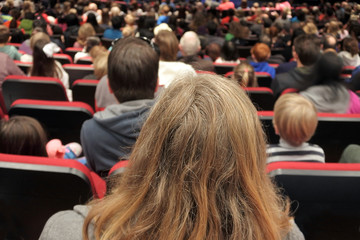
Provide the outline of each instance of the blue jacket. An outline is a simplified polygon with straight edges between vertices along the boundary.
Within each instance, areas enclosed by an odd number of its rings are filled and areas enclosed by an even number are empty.
[[[269,66],[270,65],[266,62],[252,62],[251,60],[250,64],[254,67],[255,72],[266,72],[270,74],[273,79],[275,78],[275,69],[273,67]]]

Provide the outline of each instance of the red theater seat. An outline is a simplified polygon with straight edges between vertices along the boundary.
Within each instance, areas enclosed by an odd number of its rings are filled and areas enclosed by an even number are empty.
[[[54,159],[43,157],[27,156],[4,154],[0,154],[0,204],[1,226],[1,236],[5,239],[38,239],[39,236],[48,218],[58,211],[72,209],[74,205],[81,204],[86,204],[89,199],[94,198],[103,197],[106,190],[105,182],[98,176],[76,160]]]
[[[20,99],[13,103],[8,113],[10,117],[17,115],[23,115],[33,117],[43,124],[49,136],[49,139],[57,138],[61,139],[64,144],[71,142],[80,142],[80,131],[84,121],[93,117],[93,109],[88,104],[80,102],[45,101],[37,100],[28,100]]]
[[[294,213],[295,221],[305,236],[306,240],[331,239],[360,239],[360,232],[358,231],[360,223],[360,164],[320,163],[288,162],[277,162],[268,164],[267,169],[268,174],[274,179],[276,184],[282,189],[282,193],[290,198],[291,202],[291,208]]]
[[[244,88],[244,89],[248,94],[251,100],[257,109],[257,110],[261,111],[261,110],[265,111],[269,110],[273,110],[274,105],[275,101],[275,96],[274,98],[273,92],[270,88],[262,87],[246,87],[248,88]]]
[[[69,84],[71,87],[75,80],[79,79],[83,79],[86,75],[93,74],[94,70],[94,68],[92,65],[80,64],[64,64],[63,67],[65,71],[69,74]]]
[[[95,109],[95,93],[97,85],[99,81],[100,80],[93,80],[79,79],[74,82],[72,86],[73,100],[76,101],[84,102],[88,104],[94,109]]]
[[[64,101],[68,101],[65,88],[61,81],[57,78],[45,77],[38,77],[18,76],[13,75],[6,77],[2,85],[2,90],[4,102],[7,110],[9,110],[10,106],[15,100],[20,99],[28,99],[45,100]]]

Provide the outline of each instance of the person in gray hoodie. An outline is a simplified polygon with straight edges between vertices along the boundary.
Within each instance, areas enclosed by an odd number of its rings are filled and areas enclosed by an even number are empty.
[[[147,116],[148,111],[153,104],[154,93],[157,85],[157,80],[159,60],[158,54],[152,49],[148,43],[140,39],[132,38],[120,39],[113,48],[108,59],[108,76],[110,89],[114,94],[119,103],[108,106],[102,111],[95,113],[93,118],[84,122],[81,131],[81,142],[88,167],[97,173],[101,176],[106,176],[111,167],[121,159],[126,159],[130,153],[131,149],[137,138],[143,123]]]

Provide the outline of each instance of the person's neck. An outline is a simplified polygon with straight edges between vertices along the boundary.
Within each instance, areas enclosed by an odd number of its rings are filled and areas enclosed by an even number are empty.
[[[297,61],[297,66],[298,68],[303,67],[305,66],[300,62],[301,61],[297,59],[296,63]]]

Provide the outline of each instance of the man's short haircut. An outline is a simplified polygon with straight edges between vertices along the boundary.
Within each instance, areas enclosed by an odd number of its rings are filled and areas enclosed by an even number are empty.
[[[294,146],[299,146],[303,143],[309,140],[313,135],[316,129],[318,121],[317,115],[317,111],[313,103],[304,97],[298,94],[293,94],[291,93],[282,95],[276,102],[274,108],[274,123],[278,130],[280,137],[290,144]]]
[[[180,45],[182,48],[183,53],[184,51],[185,56],[189,56],[196,55],[198,52],[201,45],[200,44],[200,40],[198,36],[195,32],[191,31],[187,31],[189,32],[185,32],[183,36],[181,37],[180,41]]]
[[[308,66],[312,65],[317,61],[320,54],[320,48],[316,41],[315,37],[310,35],[303,34],[299,36],[294,40],[294,47],[299,59],[303,65]]]
[[[251,50],[251,52],[254,56],[256,61],[258,62],[262,62],[266,60],[270,55],[271,51],[268,45],[267,45],[263,43],[258,43],[254,45],[254,46]]]
[[[157,85],[159,59],[158,55],[146,41],[132,37],[121,39],[116,43],[111,52],[108,59],[108,74],[109,84],[117,99],[120,103],[127,101],[143,99],[152,99]]]
[[[10,32],[9,28],[3,25],[0,25],[0,43],[7,43],[9,39],[10,35]]]
[[[114,29],[118,29],[119,30],[124,24],[124,18],[121,16],[114,16],[113,18],[112,16],[111,22]]]

